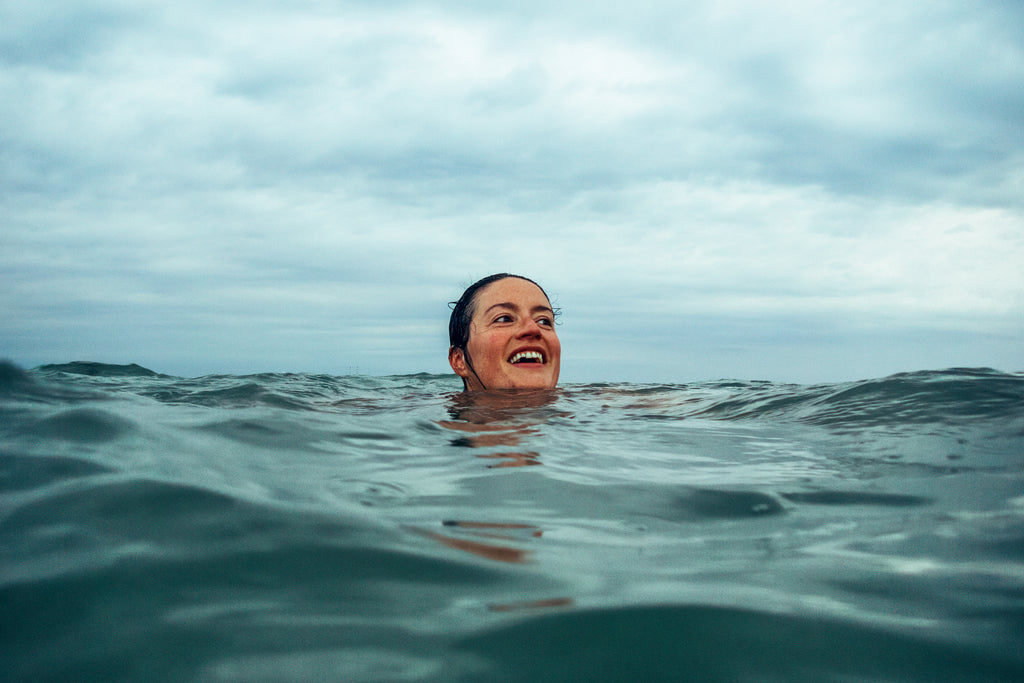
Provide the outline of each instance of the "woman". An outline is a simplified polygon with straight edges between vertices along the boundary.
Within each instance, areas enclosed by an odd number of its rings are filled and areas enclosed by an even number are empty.
[[[454,305],[449,324],[450,347],[449,362],[454,372],[462,378],[465,391],[499,389],[553,389],[557,383],[560,366],[560,343],[554,329],[555,313],[544,290],[529,278],[501,272],[484,278],[469,287]]]

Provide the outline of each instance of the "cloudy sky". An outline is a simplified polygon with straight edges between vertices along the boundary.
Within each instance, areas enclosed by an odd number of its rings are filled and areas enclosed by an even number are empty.
[[[538,279],[561,309],[564,381],[687,381],[727,377],[801,382],[838,381],[959,365],[1024,371],[1024,3],[1014,0],[900,2],[830,0],[470,3],[461,1],[85,0],[5,0],[0,6],[0,355],[24,367],[75,360],[132,363],[177,375],[274,371],[380,374],[446,371],[448,303],[476,278],[506,270]]]

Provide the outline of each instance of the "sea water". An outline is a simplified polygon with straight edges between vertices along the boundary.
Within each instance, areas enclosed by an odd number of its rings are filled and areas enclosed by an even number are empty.
[[[427,375],[378,377],[281,374],[179,378],[136,367],[77,363],[26,370],[0,364],[0,680],[312,681],[891,680],[1024,680],[1024,375],[979,369],[914,372],[866,381],[808,386],[746,381],[675,384],[570,384],[552,392],[462,394],[456,377]]]

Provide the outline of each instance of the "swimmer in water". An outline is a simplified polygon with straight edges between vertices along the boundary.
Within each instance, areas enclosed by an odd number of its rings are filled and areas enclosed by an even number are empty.
[[[555,313],[545,292],[538,284],[522,276],[503,273],[486,277],[471,285],[454,304],[449,324],[449,362],[454,372],[461,377],[466,391],[502,389],[553,389],[557,384],[560,366],[560,343],[554,328]]]

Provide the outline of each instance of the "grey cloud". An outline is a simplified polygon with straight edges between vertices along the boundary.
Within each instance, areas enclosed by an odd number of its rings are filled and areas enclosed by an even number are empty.
[[[534,276],[563,300],[565,337],[590,365],[567,371],[596,379],[625,344],[650,364],[635,376],[712,372],[673,348],[683,338],[689,357],[704,349],[714,368],[756,368],[760,348],[795,372],[799,352],[815,345],[864,360],[855,345],[880,349],[895,335],[907,349],[933,341],[935,327],[965,327],[984,308],[978,339],[999,359],[1009,358],[1004,330],[1019,330],[1021,275],[1004,263],[1023,254],[1020,127],[1024,101],[1024,7],[1015,3],[984,3],[782,5],[718,2],[629,5],[420,3],[182,3],[168,4],[6,3],[0,22],[0,207],[5,217],[0,284],[11,296],[1,303],[0,351],[44,362],[105,349],[106,360],[198,367],[240,369],[230,341],[243,339],[251,370],[313,368],[343,371],[361,356],[378,371],[443,370],[445,303],[476,277],[507,269]],[[935,342],[934,362],[955,357],[960,346]],[[796,327],[821,333],[789,337]]]
[[[98,51],[108,42],[145,19],[145,12],[107,2],[40,3],[29,0],[8,0],[0,10],[0,53],[5,63],[21,66],[43,66],[54,69],[77,69],[83,58]]]

